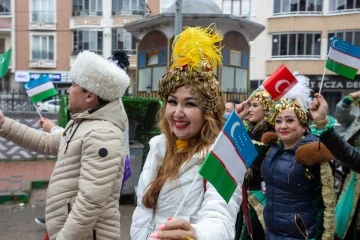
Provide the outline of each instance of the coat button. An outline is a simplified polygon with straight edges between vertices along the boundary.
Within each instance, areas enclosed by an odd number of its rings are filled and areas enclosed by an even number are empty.
[[[106,148],[103,148],[99,149],[98,153],[100,157],[106,157],[108,154],[108,150]]]

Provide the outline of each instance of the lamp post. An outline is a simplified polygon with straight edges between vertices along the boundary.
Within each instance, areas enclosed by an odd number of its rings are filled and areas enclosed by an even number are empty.
[[[177,35],[181,32],[182,28],[182,0],[176,0],[176,4],[175,17],[175,35]]]

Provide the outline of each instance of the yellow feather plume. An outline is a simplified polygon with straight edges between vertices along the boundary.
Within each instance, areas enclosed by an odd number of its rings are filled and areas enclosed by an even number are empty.
[[[211,23],[207,28],[197,27],[188,27],[183,30],[175,39],[173,46],[173,59],[171,69],[185,65],[187,65],[191,69],[198,69],[202,67],[204,61],[210,64],[212,69],[208,69],[210,70],[214,69],[218,66],[222,66],[222,57],[221,50],[222,48],[219,43],[223,40],[223,37],[217,29],[214,23]]]

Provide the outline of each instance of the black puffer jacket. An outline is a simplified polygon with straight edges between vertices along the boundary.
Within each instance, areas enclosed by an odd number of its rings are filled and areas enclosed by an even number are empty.
[[[323,142],[325,146],[329,149],[336,159],[341,161],[345,163],[349,168],[356,172],[360,173],[360,152],[355,149],[357,148],[355,148],[348,143],[338,134],[332,129],[328,129],[330,130],[325,131],[320,137],[321,142]]]
[[[294,148],[285,150],[282,143],[278,143],[272,146],[264,160],[262,168],[263,175],[266,185],[266,195],[267,201],[264,210],[264,217],[266,228],[266,239],[280,239],[284,240],[303,239],[306,234],[309,239],[314,239],[322,235],[323,229],[319,229],[323,222],[321,215],[325,209],[322,197],[322,187],[320,173],[320,165],[316,164],[310,167],[302,164],[295,159],[296,149],[301,145],[313,142],[318,140],[313,134],[307,134]]]

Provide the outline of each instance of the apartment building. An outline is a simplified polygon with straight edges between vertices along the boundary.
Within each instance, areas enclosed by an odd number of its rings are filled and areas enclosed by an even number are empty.
[[[252,84],[252,88],[255,88],[281,64],[283,63],[293,71],[298,71],[310,78],[310,86],[314,91],[318,91],[322,79],[324,78],[323,86],[321,91],[329,102],[332,114],[336,103],[348,92],[355,91],[360,89],[360,75],[356,76],[355,80],[348,79],[324,69],[330,44],[330,38],[334,36],[356,45],[360,46],[360,0],[256,0],[251,2],[251,8],[250,19],[265,26],[266,30],[261,33],[251,44],[252,48],[250,59],[250,77]]]
[[[9,89],[20,88],[23,82],[36,78],[41,74],[47,74],[56,84],[58,89],[65,90],[69,84],[68,72],[72,62],[78,52],[87,49],[98,53],[107,58],[116,50],[125,49],[130,57],[130,64],[129,75],[135,84],[137,63],[136,52],[138,40],[123,28],[125,24],[141,19],[148,15],[154,16],[166,12],[177,0],[23,0],[19,1],[11,0],[0,0],[0,53],[12,47],[12,58],[8,74],[0,80],[0,89]],[[254,89],[282,63],[286,64],[292,71],[298,71],[310,77],[310,85],[315,90],[319,89],[319,84],[322,78],[331,36],[335,36],[360,46],[360,0],[208,0],[216,4],[223,14],[229,14],[265,26],[265,30],[249,44],[249,77],[252,89]],[[332,105],[345,94],[360,88],[360,79],[359,75],[352,81],[326,70],[324,77],[323,94],[330,100]]]
[[[176,0],[53,0],[24,0],[20,1],[10,0],[3,0],[0,4],[8,5],[4,15],[0,20],[0,31],[3,35],[4,51],[12,46],[12,59],[8,74],[3,78],[0,90],[9,89],[21,89],[24,82],[38,78],[40,74],[49,76],[59,91],[65,92],[71,81],[68,75],[70,67],[78,52],[85,50],[93,51],[107,58],[116,50],[126,50],[130,58],[130,68],[128,73],[133,83],[129,90],[130,94],[134,92],[133,87],[136,87],[137,61],[136,53],[137,39],[123,28],[124,24],[141,19],[148,15],[155,15],[167,11]],[[224,14],[231,14],[237,17],[248,16],[250,12],[250,1],[208,0],[215,3]],[[248,71],[240,68],[242,78],[248,79]],[[245,45],[247,51],[240,57],[248,59],[249,45]],[[234,81],[226,89],[239,85]],[[234,52],[235,56],[240,56],[238,52]]]
[[[85,50],[93,51],[108,58],[117,50],[125,50],[130,57],[130,67],[128,73],[133,81],[136,65],[136,41],[122,26],[126,23],[141,18],[147,13],[145,0],[20,0],[1,0],[0,5],[0,53],[12,46],[12,58],[8,73],[1,81],[0,90],[21,89],[23,83],[38,78],[40,74],[47,75],[54,83],[59,91],[65,92],[71,82],[68,75],[70,67],[78,52]]]

